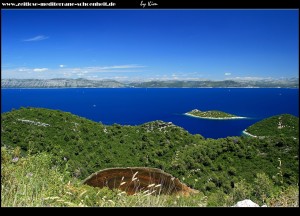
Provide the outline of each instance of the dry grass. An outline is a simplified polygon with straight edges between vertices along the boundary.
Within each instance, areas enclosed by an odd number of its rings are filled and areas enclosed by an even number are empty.
[[[133,196],[129,196],[123,191],[117,189],[111,190],[105,187],[101,189],[92,187],[87,185],[82,185],[81,181],[75,178],[71,178],[69,174],[62,169],[52,165],[50,154],[42,153],[28,156],[23,159],[20,155],[20,149],[8,149],[2,146],[1,151],[1,206],[5,207],[8,206],[52,206],[58,207],[62,206],[67,207],[87,207],[91,206],[106,207],[125,207],[136,206],[143,207],[154,206],[158,207],[171,206],[206,206],[206,197],[202,194],[198,194],[194,196],[188,197],[161,195],[152,195],[160,188],[160,184],[148,185],[148,191],[141,192],[137,189]],[[138,179],[135,174],[131,179],[138,186]]]

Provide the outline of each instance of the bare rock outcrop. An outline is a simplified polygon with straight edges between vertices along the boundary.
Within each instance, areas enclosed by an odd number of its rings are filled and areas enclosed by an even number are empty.
[[[237,202],[237,204],[232,207],[260,207],[260,206],[249,199],[245,199],[245,200]]]

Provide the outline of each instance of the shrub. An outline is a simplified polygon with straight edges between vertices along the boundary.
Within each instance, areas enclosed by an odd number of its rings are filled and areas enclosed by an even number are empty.
[[[250,199],[250,197],[252,192],[252,188],[250,184],[245,181],[245,179],[240,180],[242,181],[237,182],[234,186],[234,188],[232,194],[232,198],[235,203],[242,200],[246,199]]]
[[[264,202],[266,201],[264,200],[272,195],[272,190],[274,187],[274,185],[270,178],[264,173],[257,173],[256,177],[254,180],[254,187],[253,185],[254,190],[254,194],[256,197]]]

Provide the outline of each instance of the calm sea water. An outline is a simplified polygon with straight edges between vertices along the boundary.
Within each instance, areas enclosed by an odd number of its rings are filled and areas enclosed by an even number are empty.
[[[218,138],[230,136],[239,136],[244,129],[256,122],[268,117],[279,114],[288,113],[299,117],[299,89],[283,89],[279,88],[273,89],[253,88],[255,89],[235,88],[180,88],[176,89],[160,88],[154,89],[132,88],[98,89],[79,88],[75,89],[2,89],[1,113],[9,111],[13,108],[17,109],[23,106],[39,107],[62,110],[99,122],[106,124],[137,125],[156,120],[161,120],[173,123],[184,128],[193,134],[200,134],[207,138]],[[206,110],[219,110],[241,116],[249,117],[249,119],[235,120],[209,120],[189,117],[182,114],[193,109]]]

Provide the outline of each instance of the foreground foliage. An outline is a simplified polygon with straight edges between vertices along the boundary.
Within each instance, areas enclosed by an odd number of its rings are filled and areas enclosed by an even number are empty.
[[[234,190],[232,194],[226,195],[219,191],[210,195],[209,197],[205,196],[201,193],[190,196],[191,197],[161,195],[155,196],[139,193],[132,196],[127,196],[124,192],[117,190],[110,190],[107,188],[100,189],[81,184],[79,179],[71,177],[64,167],[53,166],[51,154],[45,153],[40,153],[23,157],[20,156],[20,152],[18,148],[12,149],[8,149],[2,146],[1,151],[2,156],[1,161],[2,166],[1,173],[1,207],[13,206],[17,207],[26,206],[54,206],[77,207],[75,206],[86,207],[91,206],[106,207],[153,206],[157,207],[188,206],[200,207],[211,206],[230,206],[237,200],[243,199],[250,196],[251,192],[248,184],[243,181],[239,182]],[[294,186],[290,186],[279,191],[268,198],[265,203],[269,206],[299,206],[298,198],[299,192],[298,187]]]
[[[2,147],[1,152],[2,157],[1,160],[2,167],[1,172],[1,206],[65,206],[69,207],[80,206],[89,206],[110,207],[121,206],[119,207],[132,206],[199,206],[206,206],[206,198],[202,193],[188,197],[172,196],[163,195],[155,196],[139,193],[133,196],[127,196],[124,192],[117,190],[113,191],[107,188],[100,189],[91,187],[87,185],[82,185],[79,179],[71,177],[64,167],[53,166],[51,155],[44,152],[24,157],[20,157],[18,148],[13,149],[9,149]]]
[[[189,186],[199,190],[207,196],[207,206],[231,206],[237,201],[244,199],[250,199],[259,204],[280,205],[290,206],[297,205],[292,199],[300,194],[297,189],[299,177],[298,168],[299,163],[298,158],[299,140],[289,136],[275,136],[259,139],[248,137],[230,137],[219,139],[205,139],[200,135],[192,135],[183,129],[170,123],[159,121],[152,122],[137,126],[123,126],[116,124],[109,126],[98,123],[67,113],[53,110],[32,108],[21,108],[1,115],[1,146],[7,149],[19,149],[19,159],[16,163],[12,162],[16,156],[10,156],[1,174],[2,188],[5,192],[2,198],[2,206],[31,206],[60,205],[57,200],[65,200],[76,205],[81,205],[78,201],[61,197],[68,184],[80,189],[78,196],[85,190],[91,191],[92,196],[99,197],[100,190],[81,185],[79,180],[84,179],[92,173],[101,169],[112,167],[142,166],[160,168],[178,178]],[[206,205],[201,197],[196,199],[186,198],[191,200],[183,205]],[[135,197],[126,197],[126,203],[122,206],[142,205],[142,201],[138,205]],[[81,202],[83,206],[102,206],[94,201],[90,203]],[[37,179],[33,180],[32,175],[35,169],[40,171]],[[32,199],[41,200],[33,204]],[[152,198],[162,200],[163,196]],[[191,204],[192,200],[196,202],[201,201],[197,204]],[[58,198],[41,199],[54,196]],[[172,204],[156,204],[160,205],[174,205]],[[51,189],[50,185],[57,185]],[[119,202],[113,199],[114,204]],[[106,193],[119,193],[110,191]],[[27,197],[24,201],[21,197]],[[17,200],[23,200],[19,204]],[[128,201],[132,199],[132,204]],[[144,205],[152,205],[148,203]]]

